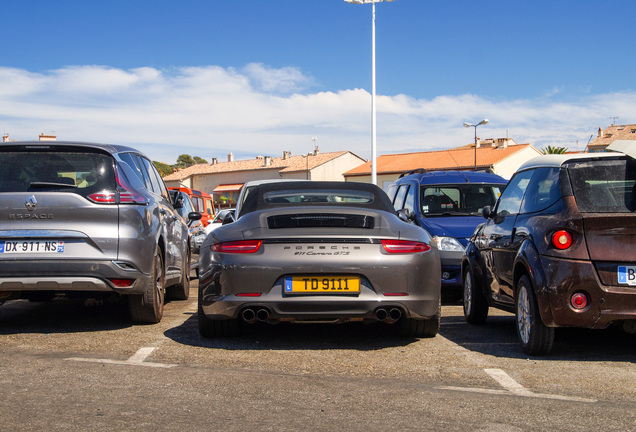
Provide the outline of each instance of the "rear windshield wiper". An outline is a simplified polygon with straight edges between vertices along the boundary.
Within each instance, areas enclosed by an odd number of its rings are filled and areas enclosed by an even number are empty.
[[[40,189],[47,188],[70,188],[75,189],[78,187],[74,184],[65,183],[51,182],[31,182],[29,185],[30,188]]]

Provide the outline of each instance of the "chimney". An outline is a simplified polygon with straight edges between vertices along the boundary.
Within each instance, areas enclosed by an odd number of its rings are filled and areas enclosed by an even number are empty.
[[[231,151],[228,155],[228,162],[234,162],[234,156],[232,152]]]
[[[603,138],[604,136],[604,132],[602,128],[603,127],[599,127],[598,132],[598,136],[599,138]]]
[[[3,136],[3,142],[9,142],[9,134],[7,133],[6,132]]]
[[[318,145],[315,145],[315,149],[314,150],[313,155],[316,156],[319,154],[319,150]]]
[[[508,147],[509,143],[509,138],[498,138],[497,141],[496,146],[493,142],[493,148],[500,148],[504,149]]]
[[[481,144],[480,143],[480,137],[477,137],[475,142],[475,146],[476,148],[480,148]]]
[[[283,154],[283,160],[284,160],[288,159],[291,155],[291,151],[284,151]]]
[[[212,158],[211,161],[211,165],[215,165],[218,164],[218,159],[216,158]]]
[[[271,164],[271,157],[269,156],[265,156],[264,159],[264,165],[265,167],[269,167]]]

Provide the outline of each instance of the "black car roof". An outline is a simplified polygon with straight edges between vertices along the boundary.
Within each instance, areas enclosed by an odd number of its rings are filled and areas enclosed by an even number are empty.
[[[373,194],[374,198],[371,203],[347,203],[347,206],[372,209],[393,212],[394,210],[391,202],[385,192],[376,185],[363,183],[349,182],[309,181],[284,181],[286,182],[265,183],[254,187],[254,191],[247,196],[241,210],[239,217],[247,213],[260,209],[276,208],[291,205],[288,203],[268,203],[263,199],[263,195],[268,192],[275,191],[281,191],[299,189],[311,191],[312,190],[343,190],[341,191],[351,190],[364,191]],[[318,206],[333,206],[333,203],[311,203],[311,205]]]

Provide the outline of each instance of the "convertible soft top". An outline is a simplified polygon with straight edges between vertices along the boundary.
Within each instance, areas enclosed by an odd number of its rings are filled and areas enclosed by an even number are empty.
[[[348,182],[286,181],[285,182],[267,183],[256,186],[248,194],[240,211],[239,218],[248,213],[258,210],[264,210],[284,207],[335,206],[365,208],[390,212],[394,214],[394,209],[388,197],[384,191],[375,185],[363,183]]]

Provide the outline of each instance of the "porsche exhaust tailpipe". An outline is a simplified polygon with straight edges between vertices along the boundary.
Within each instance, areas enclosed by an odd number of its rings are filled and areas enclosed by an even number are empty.
[[[265,321],[269,319],[269,312],[267,309],[261,308],[256,312],[256,316],[259,321]]]
[[[402,311],[400,309],[396,308],[392,308],[389,312],[389,319],[394,322],[399,320],[400,319],[402,315]]]
[[[379,308],[381,309],[377,309],[375,313],[376,319],[379,321],[384,321],[387,319],[388,315],[388,313],[386,309]]]
[[[247,308],[242,311],[241,315],[244,321],[248,323],[252,323],[256,321],[257,317],[255,312],[252,308]]]

